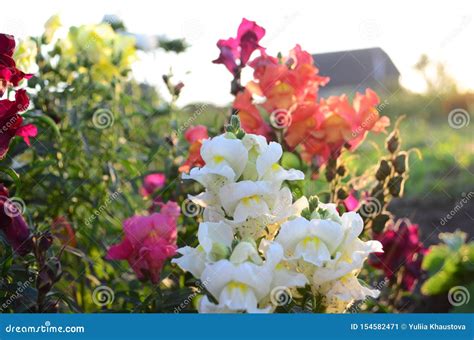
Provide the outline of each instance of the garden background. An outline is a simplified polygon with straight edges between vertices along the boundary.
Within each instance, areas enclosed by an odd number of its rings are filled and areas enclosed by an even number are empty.
[[[393,6],[393,13],[381,13],[372,2],[312,4],[302,1],[289,8],[283,1],[270,4],[244,2],[234,7],[201,2],[158,6],[140,2],[133,6],[124,2],[73,5],[50,1],[49,5],[29,3],[34,9],[9,11],[0,24],[0,32],[14,35],[17,40],[15,59],[18,67],[34,76],[27,81],[31,104],[24,117],[39,128],[29,147],[18,138],[13,139],[7,155],[0,161],[2,181],[18,201],[31,232],[36,234],[42,262],[38,264],[38,254],[29,253],[20,259],[4,238],[0,252],[2,311],[91,312],[103,311],[172,312],[196,292],[196,283],[168,262],[164,267],[159,285],[140,282],[125,262],[106,260],[107,249],[122,238],[122,222],[131,216],[152,211],[163,201],[175,200],[186,213],[178,218],[179,245],[195,243],[194,236],[200,217],[199,206],[189,206],[185,194],[199,192],[198,186],[184,183],[180,176],[193,144],[184,133],[192,126],[205,125],[211,137],[221,133],[231,114],[231,76],[222,65],[212,64],[219,52],[215,45],[218,39],[233,35],[243,16],[255,21],[268,31],[262,42],[272,54],[285,53],[297,43],[313,55],[342,50],[341,58],[365,66],[353,50],[381,47],[401,74],[400,85],[374,84],[381,101],[377,111],[391,120],[389,132],[398,125],[402,149],[409,152],[409,174],[401,193],[387,206],[394,220],[406,219],[419,226],[419,239],[425,248],[442,245],[431,249],[432,259],[417,274],[415,287],[380,302],[367,301],[358,311],[387,312],[423,312],[474,311],[472,298],[461,304],[453,304],[449,297],[449,288],[461,286],[472,296],[474,224],[474,126],[471,120],[474,107],[474,67],[471,60],[470,38],[474,32],[473,4],[456,0],[448,9],[439,5]],[[343,160],[354,177],[376,172],[378,161],[387,154],[383,146],[388,134],[369,134],[363,144]],[[365,82],[327,89],[321,96],[346,93],[351,98],[371,85]],[[321,193],[321,178],[306,179],[302,187],[306,195]],[[164,183],[148,189],[143,178],[154,173],[164,174]],[[286,160],[291,166],[308,170],[300,159]],[[179,311],[186,312],[196,310],[188,301]],[[328,72],[343,66],[337,57]],[[436,281],[422,291],[423,282],[434,277]],[[372,282],[382,282],[378,276],[367,269]],[[379,68],[365,70],[371,80]],[[443,235],[456,232],[448,241]]]

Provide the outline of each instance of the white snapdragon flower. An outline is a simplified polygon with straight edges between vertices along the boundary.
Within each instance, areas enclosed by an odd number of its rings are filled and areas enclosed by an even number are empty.
[[[271,291],[276,284],[290,287],[301,286],[306,283],[305,277],[300,274],[282,270],[276,270],[278,264],[283,257],[283,250],[279,244],[271,244],[267,247],[265,262],[261,259],[253,244],[246,242],[241,242],[234,250],[229,260],[224,259],[206,266],[202,274],[202,281],[206,283],[206,288],[218,302],[217,304],[212,303],[207,296],[202,298],[199,305],[199,311],[203,313],[233,313],[237,312],[264,313],[271,312],[275,306],[269,304]]]
[[[286,170],[278,164],[283,154],[283,151],[281,145],[275,142],[267,143],[264,137],[251,134],[246,134],[243,140],[243,144],[248,148],[248,163],[244,171],[244,179],[253,181],[262,180],[273,182],[280,186],[283,181],[287,180],[291,181],[304,179],[304,175],[301,171],[293,169]]]
[[[270,207],[273,206],[279,188],[275,187],[271,182],[263,181],[249,181],[247,180],[228,184],[222,187],[219,192],[219,199],[227,215],[233,217],[234,222],[241,222],[246,220],[247,218],[256,217],[270,213]]]
[[[231,247],[234,236],[232,227],[223,222],[219,222],[215,223],[211,222],[203,222],[205,223],[200,223],[198,233],[199,246],[195,248],[187,246],[178,249],[177,252],[183,256],[172,260],[172,263],[175,263],[185,271],[191,272],[196,278],[200,278],[203,271],[207,263],[227,257]]]
[[[201,168],[192,168],[189,174],[183,174],[183,179],[192,179],[200,183],[205,187],[215,190],[225,183],[236,181],[242,174],[246,166],[248,159],[248,152],[241,140],[233,138],[229,138],[225,135],[221,135],[210,139],[204,140],[200,150],[201,156],[205,162],[205,166]]]
[[[345,298],[350,295],[353,299],[359,299],[367,295],[372,296],[376,294],[360,285],[355,277],[370,253],[382,251],[382,245],[377,241],[362,242],[358,237],[363,229],[363,222],[360,216],[352,211],[337,218],[333,216],[333,220],[326,220],[314,219],[310,221],[300,217],[283,224],[279,233],[275,240],[283,246],[287,260],[295,262],[300,269],[309,277],[314,285],[331,296],[340,296]],[[340,219],[340,223],[333,221]]]

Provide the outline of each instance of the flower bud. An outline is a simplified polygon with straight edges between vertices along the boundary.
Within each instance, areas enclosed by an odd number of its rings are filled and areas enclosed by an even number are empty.
[[[340,165],[337,169],[337,174],[342,177],[344,176],[346,172],[346,167],[345,169],[344,165]]]
[[[214,243],[212,246],[212,251],[211,249],[210,257],[215,261],[219,261],[219,260],[227,258],[230,253],[229,248],[219,243]]]
[[[386,147],[389,152],[393,154],[394,153],[398,151],[400,143],[397,129],[388,136],[386,143]]]
[[[393,161],[393,165],[395,169],[395,170],[398,174],[402,174],[405,173],[408,167],[407,160],[407,156],[406,152],[400,152],[397,156]]]
[[[347,198],[348,197],[348,193],[346,189],[344,188],[339,188],[337,191],[337,198],[341,200],[343,200]]]
[[[387,213],[383,213],[375,217],[372,223],[372,229],[375,233],[379,233],[383,231],[387,222],[390,220],[390,215]]]
[[[316,210],[319,204],[319,200],[318,196],[314,195],[312,196],[310,196],[308,200],[309,206],[310,213],[311,212],[315,210]]]
[[[38,242],[38,246],[41,251],[44,252],[48,250],[52,244],[53,242],[53,237],[50,232],[45,232],[39,236]]]
[[[389,180],[388,185],[389,191],[391,195],[395,197],[399,197],[403,195],[404,183],[404,178],[401,176],[395,176]]]
[[[391,169],[390,164],[386,161],[388,160],[381,160],[379,166],[375,175],[376,179],[380,181],[384,181],[386,177],[390,175]]]

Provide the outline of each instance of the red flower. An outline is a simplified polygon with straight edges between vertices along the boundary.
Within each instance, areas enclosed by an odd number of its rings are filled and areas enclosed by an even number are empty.
[[[166,179],[165,175],[162,173],[153,173],[155,174],[150,174],[146,176],[145,176],[142,187],[140,189],[140,194],[143,196],[147,196],[152,195],[155,191],[160,189],[164,186]]]
[[[403,223],[397,228],[392,228],[387,230],[376,238],[383,244],[384,253],[375,253],[369,259],[369,264],[376,268],[383,270],[388,279],[392,279],[398,271],[403,270],[402,287],[407,290],[412,291],[417,280],[421,274],[421,264],[423,257],[426,252],[426,248],[422,244],[419,239],[419,230],[418,225],[414,224],[408,225]]]
[[[110,260],[127,260],[129,264],[135,272],[140,280],[150,280],[155,284],[159,282],[160,273],[165,262],[169,258],[175,255],[177,247],[176,242],[177,237],[176,220],[176,209],[172,209],[171,206],[167,206],[159,213],[155,213],[149,216],[134,216],[124,221],[123,225],[125,236],[121,243],[111,246],[108,251],[106,258]]]
[[[23,125],[23,118],[18,113],[27,109],[29,105],[29,100],[25,90],[21,89],[16,92],[14,102],[7,99],[3,100],[0,100],[0,158],[3,158],[8,150],[11,139],[15,136],[21,136],[28,145],[30,145],[29,137],[33,137],[37,135],[37,127],[31,124]]]
[[[179,168],[179,172],[189,172],[191,168],[196,167],[201,167],[205,165],[205,163],[201,156],[200,151],[201,146],[203,140],[209,138],[206,126],[200,125],[196,125],[198,126],[191,127],[187,129],[184,136],[190,145],[189,150],[189,154],[187,160]]]
[[[6,89],[10,84],[14,86],[18,86],[19,82],[24,78],[29,79],[33,75],[24,73],[16,68],[16,64],[12,57],[14,52],[15,46],[15,41],[13,36],[8,35],[4,34],[0,34],[0,97],[2,97]]]
[[[259,26],[254,22],[244,18],[239,26],[236,38],[230,38],[226,40],[221,39],[217,42],[217,46],[220,50],[220,56],[212,63],[224,64],[231,73],[235,75],[237,71],[238,66],[242,67],[246,65],[252,53],[257,49],[264,50],[259,44],[259,42],[265,34],[265,29]]]
[[[33,243],[30,237],[30,231],[19,209],[9,198],[9,194],[8,190],[4,185],[0,183],[0,229],[5,235],[6,239],[16,252],[21,255],[25,255],[32,250]]]

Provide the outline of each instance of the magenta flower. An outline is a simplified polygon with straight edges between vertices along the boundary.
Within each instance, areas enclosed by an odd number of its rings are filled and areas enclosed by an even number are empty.
[[[402,270],[402,286],[405,290],[412,291],[416,282],[421,274],[421,264],[423,257],[426,253],[426,249],[419,239],[419,230],[418,225],[414,224],[409,225],[403,223],[397,228],[392,228],[387,230],[377,238],[383,244],[384,253],[377,253],[369,258],[369,264],[376,268],[383,270],[388,279],[392,279],[396,273]]]
[[[123,225],[125,236],[121,243],[111,246],[108,251],[106,258],[110,260],[127,260],[130,265],[140,280],[150,280],[155,284],[159,282],[160,274],[165,261],[169,258],[175,255],[177,247],[176,244],[177,235],[176,220],[176,209],[172,209],[172,203],[159,213],[155,213],[149,216],[134,216],[124,221]]]
[[[246,65],[249,60],[252,53],[257,49],[264,50],[259,44],[259,42],[265,34],[265,29],[257,25],[256,22],[250,21],[244,18],[239,26],[236,38],[230,38],[226,40],[222,39],[217,42],[217,46],[220,50],[220,56],[212,63],[224,64],[229,71],[234,75],[237,73],[238,66],[242,67]]]
[[[347,211],[355,211],[359,205],[359,202],[355,195],[355,191],[353,190],[351,190],[347,198],[345,199],[344,199],[343,203]]]
[[[0,183],[0,229],[4,234],[7,241],[19,255],[25,255],[32,250],[33,244],[30,235],[30,231],[19,209],[9,198],[9,194],[8,190],[4,185]]]
[[[23,119],[19,112],[24,111],[29,107],[29,99],[24,89],[22,89],[15,92],[15,100],[11,101],[7,99],[0,100],[0,158],[3,158],[7,152],[12,138],[16,136],[21,136],[29,147],[31,145],[29,137],[33,137],[37,135],[37,129],[35,125],[31,124],[23,125]]]
[[[155,173],[145,176],[142,187],[140,189],[140,194],[143,196],[147,196],[151,195],[157,190],[162,189],[165,184],[166,178],[164,174],[162,173]]]
[[[17,69],[16,64],[13,58],[15,47],[15,41],[13,36],[8,35],[4,34],[0,34],[0,97],[2,97],[5,91],[9,85],[18,86],[19,82],[23,79],[27,79],[31,78],[32,74],[26,74],[21,71]]]

